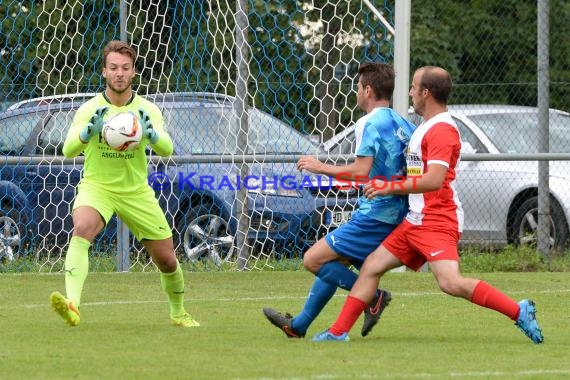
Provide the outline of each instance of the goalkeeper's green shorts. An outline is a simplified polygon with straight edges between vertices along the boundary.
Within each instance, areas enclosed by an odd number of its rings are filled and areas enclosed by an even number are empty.
[[[147,186],[142,186],[138,191],[131,193],[124,192],[120,193],[111,191],[94,185],[81,183],[78,187],[77,194],[73,206],[73,210],[82,206],[88,206],[97,210],[107,224],[115,213],[128,227],[139,242],[144,239],[151,240],[163,240],[172,236],[172,232],[164,213],[159,204],[152,189]]]

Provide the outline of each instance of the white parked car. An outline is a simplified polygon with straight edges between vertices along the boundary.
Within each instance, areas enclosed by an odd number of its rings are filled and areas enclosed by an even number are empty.
[[[535,244],[538,221],[538,163],[534,161],[461,161],[457,184],[458,191],[465,213],[465,225],[461,242],[489,245],[520,244]],[[507,105],[450,105],[448,109],[459,127],[463,142],[463,153],[484,153],[505,154],[538,152],[538,140],[539,132],[537,108]],[[570,161],[552,161],[550,165],[551,222],[550,235],[551,247],[562,248],[569,245],[570,200]],[[551,109],[549,114],[550,138],[550,151],[554,153],[570,153],[570,113]],[[324,143],[323,148],[331,154],[352,154],[354,146],[354,129],[348,128]],[[411,110],[409,118],[418,124],[422,119]]]

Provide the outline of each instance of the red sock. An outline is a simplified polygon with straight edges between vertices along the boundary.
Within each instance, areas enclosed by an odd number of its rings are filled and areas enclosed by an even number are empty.
[[[348,333],[352,327],[356,322],[361,314],[366,308],[367,304],[359,299],[349,295],[346,300],[344,305],[336,321],[329,330],[334,335],[338,336],[344,333]]]
[[[500,291],[483,281],[480,281],[476,286],[471,297],[471,302],[481,306],[495,310],[507,316],[511,319],[515,321],[518,319],[519,311],[519,305],[512,299]]]

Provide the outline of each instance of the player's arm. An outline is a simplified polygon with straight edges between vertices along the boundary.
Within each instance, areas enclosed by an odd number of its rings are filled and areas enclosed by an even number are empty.
[[[101,107],[92,113],[88,107],[81,107],[77,110],[65,140],[62,150],[65,157],[70,158],[78,156],[84,149],[88,141],[95,136],[99,135],[103,125],[103,117],[109,107]]]
[[[139,115],[143,128],[143,136],[148,139],[153,150],[159,155],[163,157],[170,156],[173,152],[173,143],[170,136],[164,127],[164,119],[160,111],[157,107],[148,113],[144,110],[139,110]]]
[[[336,180],[350,182],[364,183],[368,182],[369,176],[377,149],[376,137],[370,135],[370,130],[366,128],[366,124],[361,124],[356,126],[355,137],[356,141],[355,156],[355,161],[349,164],[341,166],[326,164],[311,156],[305,156],[300,158],[297,164],[298,170],[307,170],[316,174],[320,174],[335,178]]]
[[[423,193],[438,190],[440,189],[446,177],[448,171],[448,167],[438,163],[428,164],[428,170],[421,176],[412,176],[400,181],[391,181],[373,180],[364,187],[364,195],[369,199],[379,196],[392,195],[403,195],[417,193]]]
[[[427,157],[432,157],[427,162],[427,168],[421,176],[409,176],[408,178],[394,181],[373,180],[365,186],[364,193],[366,197],[370,199],[378,195],[390,195],[392,194],[401,195],[434,191],[440,189],[447,175],[452,158],[455,154],[459,154],[459,150],[461,145],[458,131],[450,125],[434,128],[426,136],[430,141],[427,150]]]
[[[62,150],[63,155],[68,158],[72,158],[77,156],[85,149],[85,144],[80,140],[79,135],[80,132],[88,121],[89,120],[78,120],[77,115],[74,119],[66,137]]]
[[[373,157],[363,156],[359,156],[355,158],[355,161],[350,164],[341,166],[326,164],[311,156],[304,156],[299,159],[297,166],[298,170],[306,170],[316,174],[324,175],[348,181],[359,181],[365,178],[364,177],[368,178],[373,162]]]

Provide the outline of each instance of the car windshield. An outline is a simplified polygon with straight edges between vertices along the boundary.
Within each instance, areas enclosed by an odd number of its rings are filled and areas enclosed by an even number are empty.
[[[45,116],[45,113],[31,113],[29,114],[23,114],[16,117],[11,117],[3,118],[0,122],[0,152],[5,155],[22,155],[28,147],[28,143],[32,136],[32,133],[42,121]]]
[[[330,148],[329,154],[341,154],[348,155],[352,154],[355,150],[356,144],[354,131],[350,132],[345,137],[341,139],[334,145]]]
[[[184,155],[192,154],[201,155],[240,154],[238,147],[247,144],[249,154],[317,154],[319,149],[308,137],[300,133],[290,126],[271,116],[256,109],[249,110],[249,130],[244,144],[238,144],[239,120],[231,107],[216,105],[191,105],[181,103],[162,106],[167,128],[175,144],[175,154]],[[36,154],[43,155],[62,155],[61,149],[75,112],[74,110],[63,109],[50,112],[46,110],[21,113],[3,118],[0,122],[0,152],[6,155]]]
[[[510,113],[496,114],[474,115],[468,116],[472,121],[478,125],[502,153],[534,153],[538,152],[538,140],[539,136],[538,115],[536,111],[531,113]],[[559,153],[570,153],[570,118],[568,115],[552,112],[549,117],[550,121],[549,140],[550,138],[550,152]]]
[[[67,110],[55,111],[51,113],[46,110],[42,110],[36,111],[34,110],[30,112],[24,112],[8,117],[0,119],[0,153],[13,156],[20,155],[62,155],[62,147],[68,130],[73,118],[75,111]]]
[[[177,148],[176,154],[235,154],[241,152],[241,145],[238,141],[239,120],[232,108],[220,106],[206,106],[190,107],[166,106],[163,110],[168,128]],[[252,108],[249,115],[249,132],[245,141],[249,153],[268,154],[317,154],[318,147],[307,138],[292,127],[265,113]]]

